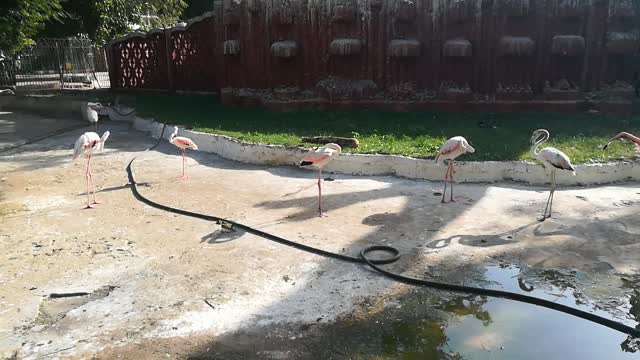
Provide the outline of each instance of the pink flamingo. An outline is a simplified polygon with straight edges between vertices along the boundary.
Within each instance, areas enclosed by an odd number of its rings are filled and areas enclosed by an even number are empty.
[[[617,135],[609,140],[609,141],[603,148],[603,150],[606,150],[611,143],[616,140],[624,138],[630,140],[635,143],[635,148],[636,152],[640,152],[640,138],[637,137],[629,133],[625,132],[622,132]]]
[[[447,185],[447,178],[449,178],[451,193],[450,201],[455,202],[453,195],[453,184],[454,162],[455,158],[466,153],[474,153],[475,149],[470,145],[464,137],[460,136],[455,136],[448,140],[441,148],[435,158],[436,164],[438,165],[445,160],[449,160],[448,168],[445,173],[444,182],[444,187],[443,196],[441,202],[445,203],[445,196]]]
[[[341,148],[338,144],[330,143],[318,148],[317,149],[304,157],[300,163],[302,167],[311,165],[318,168],[318,190],[319,194],[318,207],[319,216],[323,217],[327,216],[322,212],[321,189],[321,175],[323,167],[325,166],[334,159],[341,153]]]
[[[76,160],[81,154],[86,154],[87,160],[86,180],[87,184],[87,205],[85,209],[93,208],[92,204],[98,204],[100,203],[96,200],[95,189],[92,178],[91,163],[91,157],[93,150],[100,151],[104,150],[104,145],[110,134],[110,131],[105,131],[101,138],[96,132],[87,132],[80,136],[77,140],[74,147],[73,160]],[[90,191],[93,191],[93,203],[90,203]]]
[[[186,162],[186,149],[191,148],[189,149],[198,150],[198,146],[190,139],[185,137],[181,137],[177,136],[178,131],[178,127],[174,127],[174,130],[169,139],[169,142],[181,149],[182,153],[183,161],[183,173],[181,177],[178,177],[178,179],[186,180],[190,178],[185,174]]]

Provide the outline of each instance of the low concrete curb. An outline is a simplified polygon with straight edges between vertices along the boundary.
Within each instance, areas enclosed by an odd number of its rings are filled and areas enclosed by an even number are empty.
[[[226,136],[180,129],[178,134],[191,138],[199,147],[200,151],[214,153],[230,160],[251,164],[297,166],[300,160],[309,149],[301,147],[248,143]],[[444,175],[445,167],[436,165],[434,161],[393,155],[376,155],[343,153],[326,167],[326,171],[354,175],[391,175],[414,179],[441,181]],[[548,182],[548,174],[540,164],[530,162],[518,161],[499,162],[495,161],[473,162],[456,161],[455,181],[460,182],[478,183],[485,182],[512,181],[540,185]],[[592,185],[626,181],[640,181],[640,161],[621,161],[601,164],[576,165],[576,177],[565,171],[557,171],[557,183],[561,185]],[[133,126],[138,130],[150,132],[152,137],[158,138],[162,131],[163,124],[147,119],[136,117]],[[169,138],[173,125],[167,125],[164,135],[165,140]]]

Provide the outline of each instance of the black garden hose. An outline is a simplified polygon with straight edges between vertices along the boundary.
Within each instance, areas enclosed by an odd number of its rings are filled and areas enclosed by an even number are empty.
[[[375,245],[363,248],[358,257],[350,256],[331,252],[306,245],[290,240],[223,218],[184,210],[158,203],[142,195],[139,191],[133,173],[132,166],[136,158],[134,157],[126,168],[132,192],[135,198],[147,205],[165,211],[181,215],[218,223],[223,226],[230,226],[275,242],[318,255],[353,263],[361,263],[366,264],[379,273],[389,278],[402,283],[415,286],[427,287],[439,290],[493,297],[507,299],[543,307],[581,318],[621,332],[634,337],[640,338],[640,329],[636,329],[624,324],[581,310],[547,300],[527,295],[505,291],[467,286],[443,283],[409,277],[387,271],[378,266],[395,262],[401,257],[398,250],[390,246]],[[372,260],[368,258],[367,254],[376,251],[383,251],[391,254],[389,258]],[[158,146],[162,139],[166,127],[165,123],[157,143],[147,150],[151,150]]]

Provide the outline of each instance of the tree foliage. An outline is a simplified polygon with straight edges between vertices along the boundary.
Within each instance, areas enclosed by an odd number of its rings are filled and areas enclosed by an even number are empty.
[[[46,21],[59,21],[63,13],[60,0],[0,0],[0,50],[7,52],[12,52],[32,43],[34,35],[43,28]]]
[[[98,43],[103,43],[125,34],[133,30],[138,26],[144,31],[154,27],[170,26],[176,23],[182,16],[183,11],[188,5],[182,0],[63,0],[62,5],[67,16],[61,21],[50,21],[40,35],[42,37],[58,37],[75,36],[81,34],[85,34],[91,39]]]
[[[187,7],[184,11],[184,18],[187,19],[193,18],[199,16],[208,11],[213,10],[213,0],[186,0]]]

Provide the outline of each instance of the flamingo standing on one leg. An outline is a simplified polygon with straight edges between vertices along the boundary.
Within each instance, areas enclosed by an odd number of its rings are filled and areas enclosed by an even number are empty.
[[[96,132],[98,131],[98,123],[99,117],[96,109],[102,108],[100,107],[103,106],[99,103],[84,103],[81,105],[83,116],[86,120],[93,124]]]
[[[536,153],[537,148],[548,140],[550,136],[549,132],[544,129],[538,129],[533,132],[530,140],[532,144],[531,151],[532,156],[542,163],[545,168],[551,168],[551,185],[550,192],[543,216],[538,221],[544,221],[551,216],[553,199],[556,186],[555,183],[555,174],[557,169],[572,171],[572,173],[575,177],[575,169],[571,163],[570,159],[564,152],[552,147],[546,147]]]
[[[441,148],[435,158],[436,164],[438,165],[445,160],[449,160],[448,168],[445,173],[444,184],[445,185],[441,202],[445,203],[445,196],[447,185],[447,177],[449,180],[451,189],[450,190],[451,194],[450,201],[455,202],[453,192],[454,159],[466,153],[474,153],[475,149],[470,145],[464,137],[460,136],[455,136],[448,140]]]
[[[186,163],[187,162],[186,155],[186,149],[191,148],[189,149],[198,150],[198,146],[190,139],[185,137],[181,137],[177,136],[178,131],[178,127],[174,127],[174,130],[169,139],[169,142],[181,149],[182,153],[183,161],[183,173],[181,177],[178,177],[178,179],[186,180],[190,178],[185,174]]]
[[[85,154],[87,155],[87,168],[86,172],[87,192],[87,204],[86,209],[93,208],[92,204],[100,204],[96,199],[95,190],[92,177],[91,164],[91,157],[93,150],[100,151],[104,150],[104,145],[110,134],[110,131],[105,131],[101,138],[96,132],[87,132],[80,136],[77,140],[74,147],[73,160],[77,159],[80,155]],[[90,203],[90,191],[93,191],[93,203]]]
[[[625,132],[622,132],[617,135],[609,140],[607,144],[603,147],[603,150],[606,150],[611,143],[616,140],[624,138],[628,139],[635,143],[635,148],[636,152],[640,152],[640,138],[637,137],[629,133]]]
[[[326,216],[322,211],[321,182],[321,175],[323,167],[327,165],[329,162],[338,157],[341,152],[341,147],[334,143],[330,143],[318,148],[315,151],[305,156],[300,163],[302,167],[311,165],[318,168],[318,190],[319,194],[318,201],[318,210],[320,218]]]

